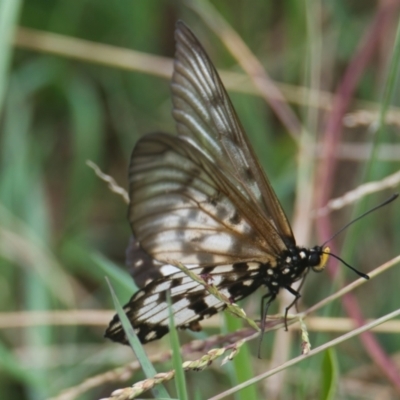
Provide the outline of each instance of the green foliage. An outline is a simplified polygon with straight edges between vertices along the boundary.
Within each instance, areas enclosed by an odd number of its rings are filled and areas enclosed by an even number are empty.
[[[233,386],[246,381],[254,376],[254,369],[252,363],[252,356],[248,346],[242,346],[239,352],[232,361],[232,366],[229,366],[231,371],[231,381]],[[235,332],[242,328],[243,321],[225,312],[226,332]],[[237,392],[236,396],[237,400],[254,399],[259,398],[256,387],[255,385],[251,385]]]
[[[177,330],[174,324],[173,313],[172,314],[170,294],[168,292],[169,316],[170,338],[172,354],[172,364],[175,371],[175,384],[177,393],[180,400],[186,400],[189,398],[187,393],[186,380],[184,370],[182,366],[182,360],[180,352],[180,345]]]
[[[87,52],[79,59],[67,53],[78,50],[80,42],[59,42],[53,53],[46,49],[47,41],[39,40],[30,33],[22,44],[21,27],[138,51],[148,55],[172,57],[174,52],[173,30],[176,19],[183,19],[200,37],[216,66],[240,73],[244,73],[220,39],[186,2],[158,0],[112,2],[101,0],[91,2],[52,0],[0,0],[0,391],[2,398],[28,400],[56,397],[60,392],[133,360],[131,350],[105,341],[103,334],[108,317],[98,321],[97,326],[49,321],[37,323],[21,313],[79,310],[114,310],[104,276],[109,277],[119,297],[125,302],[136,289],[124,267],[126,246],[130,233],[125,204],[85,164],[89,158],[126,189],[129,157],[136,140],[144,133],[161,130],[174,132],[167,72],[160,67],[159,75],[118,66],[119,59],[95,60],[102,52]],[[310,86],[334,93],[357,49],[379,11],[375,2],[308,1],[256,2],[249,7],[247,3],[219,0],[212,2],[263,64],[273,80],[294,86],[281,87],[291,107],[310,131],[307,157],[314,155],[313,144],[324,139],[326,119],[332,109],[319,100],[316,107],[309,104],[310,95],[293,89]],[[311,196],[324,181],[299,182],[298,163],[299,147],[258,92],[249,93],[255,85],[245,78],[231,93],[244,127],[288,214],[295,216],[302,212],[301,196],[295,211],[293,205],[303,187],[310,184]],[[391,145],[375,152],[372,179],[378,180],[398,170],[399,123],[384,124],[391,106],[399,106],[399,45],[394,36],[398,22],[394,17],[388,19],[374,54],[356,87],[354,99],[348,112],[367,108],[375,112],[375,121],[379,121],[379,143]],[[278,392],[285,398],[312,398],[318,392],[325,399],[334,398],[334,390],[352,370],[372,363],[360,341],[353,340],[325,353],[321,369],[316,361],[306,370],[288,369]],[[400,235],[400,214],[395,204],[369,217],[345,236],[346,251],[339,254],[356,267],[366,273],[397,254]],[[193,398],[208,398],[268,369],[268,360],[257,361],[255,345],[245,343],[228,367],[215,361],[207,371],[184,373],[179,388]],[[365,182],[364,166],[367,161],[370,126],[360,122],[354,127],[344,127],[343,144],[359,143],[347,158],[340,158],[334,179],[328,183],[337,197]],[[397,296],[400,273],[397,269],[366,284],[355,293],[365,317],[376,318],[398,307]],[[304,308],[317,302],[333,290],[329,274],[309,275],[303,288]],[[81,400],[108,397],[112,391],[143,379],[142,372],[135,370],[126,382],[102,380],[76,396]],[[264,398],[270,391],[268,380],[262,385],[253,385],[236,394],[236,398]],[[385,333],[378,337],[381,347],[395,353],[399,351],[399,343]],[[168,338],[148,346],[149,354],[163,354],[172,347]],[[258,318],[260,292],[256,293],[245,304],[251,318]],[[333,219],[336,228],[349,220],[349,208],[335,212]],[[289,357],[299,355],[299,346],[274,350]],[[342,302],[328,309],[330,317],[344,316]],[[170,369],[172,364],[164,359],[154,366],[158,372]],[[239,331],[241,321],[229,319],[228,332]],[[271,354],[272,333],[264,340],[265,354]],[[222,331],[216,323],[203,334],[207,337]],[[367,383],[383,385],[394,393],[392,382],[379,380]],[[320,337],[310,331],[312,345],[320,342]],[[325,161],[317,157],[313,168],[319,169]],[[25,323],[18,323],[7,316],[25,317]],[[371,204],[377,204],[380,194],[373,194]],[[341,391],[341,398],[350,399],[350,393]],[[182,334],[181,343],[191,338],[188,334]],[[183,360],[194,356],[183,352]],[[172,334],[176,356],[178,346]],[[18,32],[15,43],[10,39]]]
[[[324,354],[321,370],[322,374],[321,375],[322,382],[321,383],[321,393],[319,398],[325,400],[332,400],[336,398],[339,371],[338,370],[338,362],[335,349],[329,348]]]

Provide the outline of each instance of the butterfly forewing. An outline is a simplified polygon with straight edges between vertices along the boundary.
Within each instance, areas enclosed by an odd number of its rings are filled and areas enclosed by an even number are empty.
[[[203,152],[193,144],[191,140],[162,133],[156,133],[144,136],[135,147],[130,168],[130,199],[129,218],[135,236],[145,250],[154,258],[167,263],[174,260],[182,263],[202,266],[233,263],[248,261],[273,262],[273,255],[279,254],[281,249],[279,240],[267,242],[259,230],[261,224],[258,217],[251,209],[250,204],[243,195]]]
[[[261,168],[223,85],[216,70],[199,42],[193,34],[182,22],[178,22],[175,34],[176,42],[176,51],[172,83],[173,115],[177,123],[177,129],[180,134],[191,137],[197,142],[208,155],[236,181],[237,186],[248,198],[253,200],[253,207],[269,221],[290,244],[294,244],[293,233],[283,210],[269,182]],[[270,236],[270,229],[265,229],[264,236]]]

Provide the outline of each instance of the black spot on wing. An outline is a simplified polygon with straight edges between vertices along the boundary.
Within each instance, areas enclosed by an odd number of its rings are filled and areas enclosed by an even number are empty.
[[[208,305],[206,299],[213,296],[207,292],[203,292],[201,293],[191,294],[187,297],[190,302],[188,308],[194,311],[197,317],[196,320],[200,321],[206,318],[208,318],[217,313],[225,309],[227,306],[223,303],[219,303],[218,306],[214,305]],[[190,328],[190,324],[192,324],[192,321],[188,324],[184,324],[181,328]]]
[[[165,335],[169,332],[169,327],[166,325],[146,323],[147,322],[143,322],[136,326],[132,326],[138,338],[143,345],[151,341],[159,339]],[[113,341],[125,344],[129,344],[125,333],[120,322],[118,315],[115,315],[104,334],[105,337]]]
[[[202,236],[200,234],[198,234],[194,236],[190,239],[191,244],[192,243],[198,243],[202,240]]]
[[[214,197],[210,197],[209,196],[208,201],[211,205],[215,207],[216,205],[217,207],[218,202]]]
[[[169,327],[170,326],[157,324],[157,325],[142,323],[140,326],[139,331],[137,335],[140,341],[144,344],[151,341],[160,339],[162,337],[168,333],[169,333]],[[153,334],[154,333],[154,335],[152,335],[149,339],[149,335]]]
[[[202,292],[198,294],[191,294],[191,295],[187,297],[190,303],[188,307],[189,309],[194,310],[196,314],[200,314],[209,308],[207,304],[204,300],[204,292]]]
[[[243,273],[247,272],[248,268],[248,264],[246,263],[236,263],[234,264],[233,265],[233,270],[237,273]]]
[[[233,225],[238,225],[240,223],[241,219],[241,218],[237,211],[235,211],[234,215],[229,218],[229,222]]]
[[[219,203],[221,197],[221,193],[218,191],[213,194],[213,195],[208,197],[207,200],[208,203],[216,207]]]
[[[157,299],[158,303],[167,302],[167,291],[161,291],[157,293],[159,294],[159,296],[158,301]]]
[[[218,89],[218,85],[216,83],[215,86],[210,89],[214,89],[208,99],[209,102],[212,109],[213,108],[224,107],[224,99],[221,93]]]
[[[122,328],[118,315],[114,315],[113,319],[110,322],[104,334],[104,337],[111,339],[113,341],[121,343],[127,344],[126,336],[124,331]]]
[[[183,278],[174,278],[176,279],[172,279],[171,284],[171,288],[177,287],[181,285],[182,283]]]
[[[200,176],[202,172],[201,171],[198,167],[193,167],[189,170],[185,171],[185,173],[187,176],[186,180],[183,181],[182,186],[185,187],[190,188],[194,181]],[[189,196],[190,195],[190,191],[188,191]]]
[[[214,271],[215,267],[216,266],[207,266],[209,267],[204,267],[201,271],[199,275],[209,275]]]
[[[243,168],[246,178],[251,182],[253,182],[255,179],[253,171],[252,172],[251,168],[247,167],[248,168]]]
[[[257,288],[261,285],[254,280],[250,283],[250,280],[248,280],[246,285],[244,285],[243,281],[239,281],[229,285],[228,290],[234,301],[237,301],[247,296],[257,289]]]

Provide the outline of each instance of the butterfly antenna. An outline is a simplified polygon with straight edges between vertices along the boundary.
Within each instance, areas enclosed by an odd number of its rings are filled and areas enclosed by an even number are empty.
[[[324,248],[326,244],[337,236],[341,233],[351,225],[367,215],[375,211],[380,208],[385,206],[395,200],[399,195],[398,193],[395,193],[386,200],[378,205],[367,211],[353,220],[348,223],[337,232],[324,243],[321,247]],[[350,268],[354,270],[354,269],[336,256],[333,257],[335,257],[341,261]],[[359,275],[362,274],[355,270],[355,273],[356,271]]]
[[[341,262],[356,273],[358,275],[363,278],[367,280],[371,279],[370,278],[368,275],[361,272],[356,269],[343,260],[343,259],[336,255],[330,252],[323,252],[323,253],[333,257],[335,258]]]

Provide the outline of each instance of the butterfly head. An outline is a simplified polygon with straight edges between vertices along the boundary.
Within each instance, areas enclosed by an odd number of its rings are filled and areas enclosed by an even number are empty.
[[[314,246],[310,251],[308,259],[309,266],[316,272],[320,272],[324,270],[330,255],[330,248],[328,247]]]

